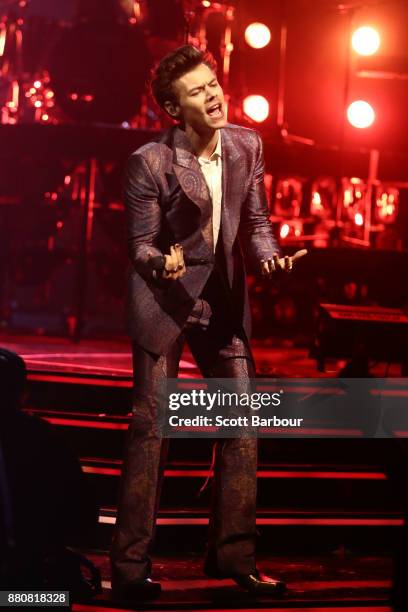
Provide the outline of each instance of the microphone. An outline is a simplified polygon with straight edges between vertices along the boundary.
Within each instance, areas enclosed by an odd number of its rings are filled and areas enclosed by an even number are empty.
[[[164,270],[165,266],[165,256],[161,255],[149,258],[149,262],[153,270],[159,272]],[[184,259],[186,266],[196,266],[201,265],[210,264],[215,261],[203,258],[198,258],[185,256]]]

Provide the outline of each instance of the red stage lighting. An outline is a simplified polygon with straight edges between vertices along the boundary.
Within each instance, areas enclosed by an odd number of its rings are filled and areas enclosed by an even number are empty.
[[[375,119],[375,113],[373,108],[368,102],[361,100],[357,100],[350,104],[347,110],[347,117],[350,124],[354,127],[361,129],[370,127],[373,123]]]
[[[245,33],[245,39],[248,45],[253,48],[258,49],[262,48],[268,45],[271,39],[271,33],[269,28],[265,24],[258,22],[254,22],[247,26]]]
[[[375,29],[370,26],[363,26],[355,30],[352,36],[352,47],[359,55],[368,56],[372,55],[378,51],[381,41],[379,33]]]
[[[258,95],[250,95],[245,98],[243,102],[243,109],[245,114],[254,121],[258,123],[265,121],[269,115],[269,104],[266,98],[262,96]]]

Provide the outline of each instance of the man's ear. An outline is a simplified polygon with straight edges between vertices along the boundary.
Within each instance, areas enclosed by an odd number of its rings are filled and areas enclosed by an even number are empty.
[[[172,118],[176,119],[179,117],[179,113],[180,109],[179,105],[175,105],[171,102],[167,100],[164,104],[164,107],[166,111]]]

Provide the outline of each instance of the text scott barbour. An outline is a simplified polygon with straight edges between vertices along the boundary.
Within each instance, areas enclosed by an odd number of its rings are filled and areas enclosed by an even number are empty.
[[[218,414],[215,418],[201,415],[195,416],[191,418],[180,417],[177,415],[171,415],[168,420],[170,426],[175,427],[210,427],[212,426],[225,427],[301,427],[304,418],[281,418],[274,416],[266,418],[262,418],[257,415],[251,415],[250,418],[246,416],[232,417],[224,417]]]

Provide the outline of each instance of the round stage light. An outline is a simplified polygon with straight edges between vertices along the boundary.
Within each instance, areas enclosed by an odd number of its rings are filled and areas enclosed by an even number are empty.
[[[258,49],[262,48],[268,45],[271,39],[271,33],[269,28],[265,24],[258,22],[254,22],[247,26],[245,33],[245,39],[248,45],[253,48]]]
[[[285,223],[281,225],[280,230],[280,235],[281,239],[285,239],[289,234],[290,230],[290,226],[286,223]]]
[[[347,116],[348,120],[352,126],[361,129],[370,127],[373,123],[375,119],[375,114],[374,110],[371,105],[367,102],[362,100],[357,100],[350,104],[347,110]]]
[[[352,46],[355,51],[359,54],[364,56],[368,56],[372,55],[378,51],[381,41],[379,33],[371,26],[363,26],[354,31],[352,38]]]
[[[243,109],[245,114],[255,122],[260,123],[264,121],[269,115],[269,104],[266,98],[262,96],[258,95],[250,95],[245,98],[243,102]]]
[[[354,221],[357,226],[363,226],[364,224],[364,219],[363,215],[359,212],[357,212],[354,217]]]

